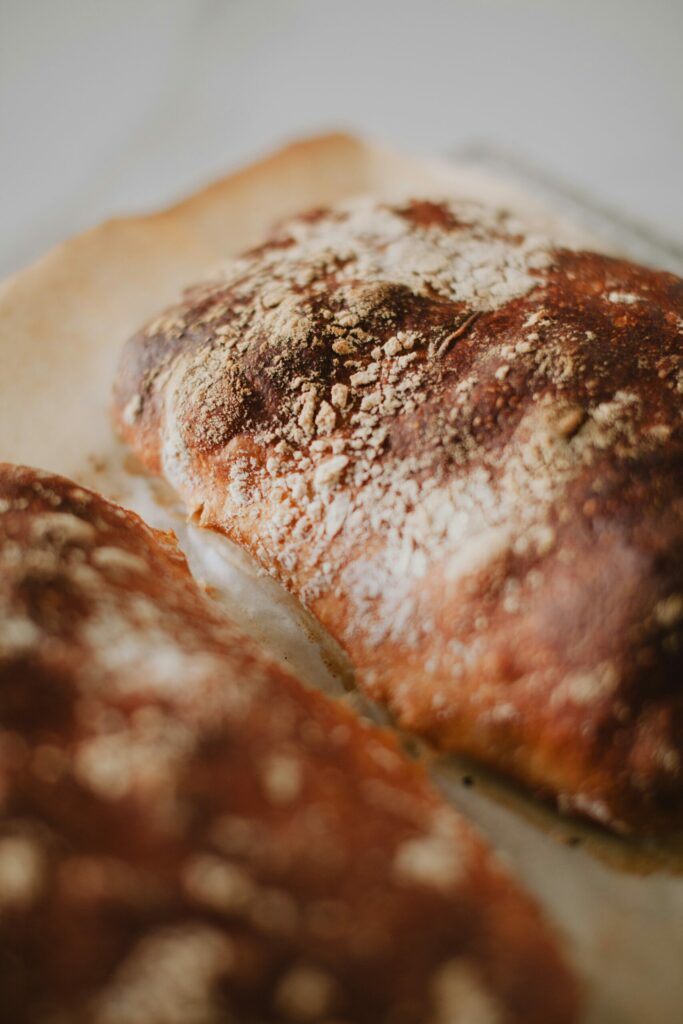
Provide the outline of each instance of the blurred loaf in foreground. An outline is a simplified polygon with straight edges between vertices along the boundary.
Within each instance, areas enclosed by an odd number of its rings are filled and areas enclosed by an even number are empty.
[[[568,1024],[576,1019],[576,987],[540,914],[496,863],[480,839],[432,789],[422,768],[407,759],[387,733],[367,726],[343,706],[303,688],[217,612],[193,581],[172,536],[151,531],[136,516],[58,476],[0,465],[0,1019],[17,1024],[212,1024],[314,1021],[401,1024]]]

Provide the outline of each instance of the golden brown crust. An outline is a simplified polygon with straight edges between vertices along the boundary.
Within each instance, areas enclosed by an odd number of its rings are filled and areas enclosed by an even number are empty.
[[[294,220],[132,339],[124,355],[115,392],[119,429],[152,471],[166,473],[200,522],[234,538],[300,597],[349,653],[361,685],[389,706],[399,722],[445,748],[465,752],[556,798],[560,806],[617,828],[647,831],[683,825],[681,642],[683,527],[681,397],[683,390],[683,283],[675,277],[591,253],[556,249],[510,216],[468,204],[417,201],[394,207],[362,201]]]
[[[365,726],[344,707],[301,687],[220,616],[195,586],[171,536],[150,531],[137,517],[58,476],[0,465],[0,1016],[17,1024],[57,1020],[77,1024],[196,1024],[279,1021],[417,1022],[455,1020],[549,1024],[575,1020],[576,992],[533,905],[515,888],[471,830],[432,790],[422,769],[405,758],[387,733]]]

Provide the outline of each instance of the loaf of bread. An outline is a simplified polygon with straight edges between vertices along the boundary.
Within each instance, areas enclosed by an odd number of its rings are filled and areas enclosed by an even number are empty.
[[[568,1024],[575,1019],[576,989],[536,908],[493,860],[482,841],[432,789],[422,768],[405,757],[389,734],[363,723],[343,705],[303,688],[222,617],[194,583],[172,537],[149,530],[137,517],[58,476],[0,465],[0,1020],[19,1024],[264,1024],[268,1022],[363,1022],[367,1024]]]
[[[657,831],[683,826],[683,357],[683,281],[599,254],[562,249],[530,232],[514,216],[469,203],[421,200],[392,205],[363,199],[296,218],[187,295],[127,343],[114,393],[118,428],[150,471],[166,475],[198,522],[235,540],[302,600],[351,657],[360,687],[388,706],[398,722],[444,749],[464,753],[552,798],[565,811],[589,816],[616,830]]]

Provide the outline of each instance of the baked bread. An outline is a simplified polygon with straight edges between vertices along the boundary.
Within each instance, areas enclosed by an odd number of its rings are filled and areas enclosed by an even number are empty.
[[[303,688],[226,621],[196,587],[172,536],[153,532],[134,515],[59,477],[4,464],[0,476],[0,1018],[13,1024],[263,1024],[267,1021],[468,1024],[567,1024],[575,1019],[576,989],[537,910],[493,860],[481,840],[432,789],[422,768],[404,757],[389,734],[364,724],[343,705]]]
[[[563,810],[588,816],[617,830],[655,831],[683,826],[683,472],[681,415],[683,387],[683,281],[606,256],[557,248],[508,214],[469,203],[417,200],[394,206],[363,199],[299,217],[280,227],[265,244],[229,264],[135,336],[125,349],[114,394],[119,431],[151,471],[164,475],[182,496],[195,520],[235,540],[300,598],[349,654],[361,687],[389,707],[399,724],[445,749],[466,754],[554,798]]]

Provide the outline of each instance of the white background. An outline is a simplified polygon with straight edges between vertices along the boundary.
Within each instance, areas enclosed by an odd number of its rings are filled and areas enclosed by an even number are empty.
[[[355,0],[0,0],[0,275],[25,264],[60,239],[110,215],[159,207],[290,137],[320,129],[345,127],[421,153],[446,154],[463,145],[483,142],[513,154],[679,240],[683,240],[683,0]]]

